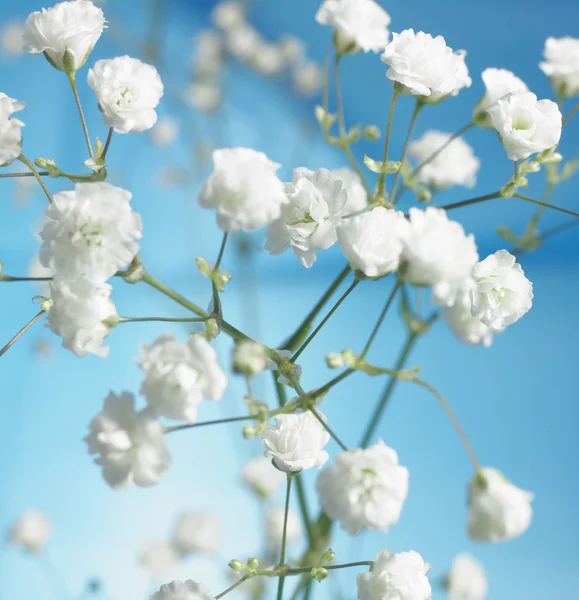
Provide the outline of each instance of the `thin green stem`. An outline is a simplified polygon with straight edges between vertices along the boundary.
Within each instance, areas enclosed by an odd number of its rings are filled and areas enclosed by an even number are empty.
[[[254,420],[259,417],[256,415],[246,415],[244,416],[234,417],[223,419],[201,422],[192,423],[181,425],[169,427],[165,428],[164,433],[166,434],[178,431],[220,424],[242,421],[250,420]]]
[[[343,451],[347,451],[348,449],[347,447],[329,426],[327,423],[317,411],[315,408],[311,407],[309,409],[316,419],[323,425],[330,435],[336,442],[340,446]]]
[[[120,323],[139,322],[176,322],[180,323],[197,322],[204,322],[208,319],[205,317],[185,318],[161,317],[120,317]]]
[[[315,398],[319,397],[325,394],[329,390],[336,385],[356,371],[353,369],[347,369],[321,387],[315,390],[310,395]]]
[[[399,94],[395,87],[394,87],[391,99],[386,130],[383,157],[383,166],[386,167],[388,162],[388,156],[391,133],[391,129],[393,120],[394,110],[397,98]],[[376,196],[379,198],[385,196],[386,172],[380,174],[377,185],[377,192]]]
[[[75,100],[81,121],[82,126],[88,151],[91,158],[94,156],[90,137],[87,126],[78,91],[76,83],[75,73],[73,72],[71,73],[67,73],[67,77],[69,81]]]
[[[364,359],[368,352],[384,320],[389,309],[392,304],[395,297],[402,283],[401,280],[397,279],[395,284],[378,319],[364,348],[360,356],[361,359]]]
[[[514,194],[513,197],[524,200],[531,203],[541,206],[545,208],[550,208],[563,213],[572,215],[579,218],[579,213],[554,205],[519,194]]]
[[[285,562],[285,558],[287,535],[287,528],[289,508],[291,489],[291,485],[293,477],[292,474],[287,474],[287,487],[285,505],[283,528],[282,537],[280,556],[280,566],[284,566]],[[281,575],[278,581],[277,600],[283,600],[283,592],[285,577]]]
[[[35,166],[27,157],[20,153],[18,160],[27,166],[30,170],[33,176],[35,177],[42,189],[49,201],[49,202],[53,202],[52,196],[49,191],[41,177]]]
[[[562,123],[562,128],[566,125],[579,109],[579,103],[575,104],[569,113],[565,118]]]
[[[222,242],[219,251],[217,259],[215,265],[213,269],[213,273],[217,273],[221,264],[224,253],[228,238],[228,232],[225,232],[223,236]]]
[[[32,177],[36,177],[35,173],[31,172],[24,172],[20,173],[10,173],[0,174],[0,179],[3,178],[13,178]],[[46,171],[40,171],[39,173],[38,171],[38,176],[49,176],[49,173]]]
[[[361,182],[367,193],[369,200],[372,195],[371,189],[366,179],[366,175],[360,166],[348,144],[343,144],[339,147],[341,147],[349,161],[351,165],[356,172]]]
[[[114,130],[112,127],[110,127],[108,133],[107,137],[102,154],[102,159],[105,160],[110,147]]]
[[[440,208],[447,211],[466,206],[483,202],[489,200],[501,197],[501,191],[496,192],[492,193],[470,199],[457,202],[441,206]]]
[[[223,597],[243,583],[250,578],[246,575],[233,584],[228,588],[216,596],[215,595],[215,600],[218,600]]]
[[[373,561],[359,561],[355,562],[347,563],[335,565],[324,565],[325,570],[336,570],[355,567],[364,566],[372,567],[374,563]],[[286,574],[289,575],[295,575],[299,574],[306,573],[312,570],[316,566],[311,566],[307,567],[302,567],[289,569]]]
[[[407,153],[412,135],[418,116],[423,105],[420,101],[416,100],[415,106],[405,141],[402,153],[400,160],[401,165],[403,164],[406,158]],[[396,192],[398,184],[401,174],[402,170],[402,166],[396,173],[391,193],[390,198],[394,199],[396,196]]]
[[[336,53],[334,61],[334,80],[336,99],[336,106],[338,118],[338,122],[340,138],[344,138],[346,132],[344,111],[340,81],[339,69],[341,54]]]
[[[307,534],[308,540],[310,544],[314,541],[314,534],[311,522],[309,515],[305,493],[305,489],[300,475],[295,476],[297,495],[298,493],[298,500],[303,523]]]
[[[41,282],[52,281],[53,277],[14,277],[1,273],[0,274],[0,282]]]
[[[45,314],[46,310],[42,310],[34,317],[22,328],[18,332],[0,351],[0,357],[4,355],[21,336]]]

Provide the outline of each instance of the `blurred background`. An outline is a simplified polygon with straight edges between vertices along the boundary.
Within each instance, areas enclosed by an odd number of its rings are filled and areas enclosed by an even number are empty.
[[[184,577],[204,581],[215,595],[230,584],[226,562],[260,554],[263,544],[263,510],[239,481],[243,464],[263,451],[258,440],[244,441],[236,424],[181,432],[168,438],[174,465],[157,487],[114,492],[104,482],[81,441],[109,390],[138,392],[142,375],[136,364],[140,343],[149,343],[166,330],[185,340],[188,328],[151,323],[120,326],[110,334],[110,358],[75,358],[39,323],[0,360],[2,416],[0,423],[0,596],[1,600],[98,598],[132,600],[146,597],[162,582]],[[535,493],[533,524],[522,538],[498,545],[474,544],[466,535],[466,485],[472,469],[454,430],[433,398],[415,386],[400,384],[375,436],[395,448],[410,471],[410,492],[399,523],[386,535],[377,532],[352,539],[339,530],[332,544],[339,562],[373,559],[377,549],[416,550],[431,564],[435,599],[446,597],[438,584],[458,552],[469,551],[485,565],[491,600],[579,598],[579,447],[578,358],[579,352],[579,228],[568,227],[520,259],[536,293],[532,311],[487,348],[463,346],[441,321],[415,347],[409,364],[422,366],[422,377],[438,388],[454,407],[483,464],[497,466],[519,486]],[[210,300],[210,285],[194,268],[196,255],[214,261],[222,238],[211,213],[201,210],[196,200],[200,185],[210,171],[210,153],[215,147],[244,146],[259,149],[282,165],[282,179],[290,180],[292,167],[345,167],[344,155],[325,144],[312,111],[321,100],[322,69],[332,31],[315,23],[317,0],[257,0],[247,4],[247,19],[267,44],[258,63],[248,58],[248,36],[219,33],[227,48],[219,69],[206,69],[207,31],[219,32],[211,18],[214,0],[110,0],[101,3],[109,24],[88,62],[127,53],[157,65],[166,87],[158,128],[140,135],[115,135],[108,157],[110,181],[133,191],[133,207],[144,218],[143,261],[153,275],[205,306]],[[541,98],[554,96],[538,65],[547,36],[579,35],[579,8],[565,0],[511,0],[381,3],[392,16],[391,31],[411,28],[444,35],[451,48],[465,48],[473,86],[421,115],[414,137],[432,128],[452,133],[470,121],[472,109],[484,91],[479,73],[489,66],[513,70]],[[275,258],[262,252],[263,233],[234,237],[221,264],[234,275],[222,299],[227,320],[275,348],[289,335],[344,265],[338,248],[320,253],[312,270],[303,269],[290,251]],[[28,104],[18,116],[25,122],[24,151],[28,157],[53,158],[64,171],[81,172],[86,158],[83,137],[67,79],[40,57],[19,54],[19,29],[29,13],[43,7],[37,0],[3,1],[0,7],[0,91]],[[10,275],[34,274],[45,200],[31,178],[0,181],[0,259]],[[309,389],[333,377],[323,361],[326,352],[362,347],[391,286],[386,280],[361,284],[303,355],[305,389]],[[167,537],[178,515],[184,510],[210,510],[220,517],[219,554],[191,558],[161,577],[150,573],[138,560],[144,546]],[[361,54],[343,61],[342,84],[347,123],[385,126],[391,87],[378,56]],[[330,424],[349,447],[356,444],[385,382],[356,374],[333,391],[323,403]],[[533,212],[533,207],[513,198],[461,209],[452,215],[476,236],[481,257],[509,245],[496,234],[500,224],[520,235]],[[474,130],[464,136],[482,162],[475,190],[452,188],[437,202],[447,203],[494,191],[511,176],[512,167],[493,133]],[[8,544],[7,533],[14,520],[27,508],[39,509],[49,517],[55,529],[44,560],[19,551]],[[2,283],[1,287],[0,340],[2,344],[37,312],[30,299],[41,291],[30,283]],[[177,307],[149,288],[114,281],[113,297],[120,315],[184,316]],[[399,317],[390,313],[369,358],[378,365],[392,366],[406,335]],[[244,382],[233,377],[221,403],[204,403],[200,420],[243,414]],[[337,572],[315,589],[315,598],[355,598],[355,570]],[[106,136],[92,92],[85,83],[86,68],[77,77],[91,136]],[[390,156],[400,154],[413,104],[404,97],[397,105]],[[574,181],[558,186],[552,202],[579,210]],[[579,119],[566,126],[561,147],[566,158],[577,154]],[[271,380],[265,373],[256,388],[259,398],[275,406]],[[541,232],[570,222],[564,214],[549,213],[541,220]],[[355,155],[380,157],[383,142],[356,144]],[[304,475],[312,511],[316,510],[315,472]],[[217,343],[221,364],[229,365],[231,344],[221,336]],[[532,176],[529,196],[541,197],[544,175]],[[47,181],[52,192],[72,187],[70,181]],[[99,589],[85,589],[92,578],[100,580]],[[298,557],[302,548],[298,543],[288,556]],[[408,192],[402,205],[407,209],[413,196]],[[245,597],[242,589],[227,597]]]

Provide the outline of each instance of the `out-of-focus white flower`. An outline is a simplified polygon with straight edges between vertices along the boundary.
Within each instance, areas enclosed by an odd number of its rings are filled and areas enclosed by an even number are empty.
[[[274,495],[278,490],[285,478],[282,472],[274,467],[269,459],[262,457],[258,457],[247,462],[242,471],[242,478],[245,485],[255,492],[260,497],[266,499]]]
[[[23,102],[19,102],[0,92],[0,166],[4,166],[17,158],[21,154],[22,138],[21,128],[25,125],[20,119],[11,118],[12,113],[21,110],[26,106]]]
[[[357,575],[358,600],[430,600],[432,592],[428,578],[426,574],[429,568],[420,555],[414,551],[396,553],[386,550],[380,550],[377,555],[371,572]]]
[[[149,600],[215,600],[214,597],[204,585],[190,580],[184,582],[178,581],[174,581],[168,584],[162,585],[160,589],[149,597]]]
[[[21,547],[30,552],[41,552],[52,535],[52,527],[50,521],[44,514],[37,510],[27,510],[15,521],[10,530],[9,534],[11,543]]]
[[[492,123],[487,111],[497,101],[510,93],[527,92],[528,88],[526,84],[509,70],[496,68],[488,68],[483,71],[481,76],[485,87],[485,94],[478,103],[473,112],[474,121],[480,126],[484,128],[492,128]]]
[[[194,46],[194,55],[193,60],[196,73],[199,74],[211,75],[220,70],[223,64],[224,56],[224,43],[222,37],[218,32],[211,30],[203,30],[196,35]]]
[[[211,13],[211,20],[217,27],[225,31],[230,31],[244,24],[246,19],[246,8],[243,2],[236,0],[226,0],[218,3],[213,9]]]
[[[356,535],[364,529],[387,532],[390,526],[398,522],[408,491],[409,474],[407,469],[399,464],[397,452],[380,441],[368,449],[353,449],[338,454],[334,465],[326,468],[319,475],[317,482],[317,489],[320,502],[325,512],[333,519],[338,520],[350,535]]]
[[[305,43],[300,39],[291,35],[285,35],[280,40],[278,45],[286,64],[295,64],[302,61],[305,56]]]
[[[138,133],[151,128],[157,122],[157,114],[155,110],[163,95],[163,84],[155,67],[128,56],[122,56],[111,59],[97,61],[88,74],[88,83],[95,93],[102,113],[104,124],[119,133]]]
[[[24,28],[19,22],[7,22],[0,29],[0,45],[1,53],[10,56],[18,56],[22,54],[24,50],[24,44],[23,40]]]
[[[62,338],[62,347],[71,350],[77,357],[84,357],[88,352],[103,357],[108,356],[109,348],[100,346],[104,339],[109,333],[118,318],[115,306],[110,299],[111,285],[104,283],[99,283],[82,276],[72,279],[55,276],[50,283],[49,295],[53,302],[48,312],[48,325],[53,332]]]
[[[69,279],[82,276],[98,281],[106,280],[119,270],[128,267],[140,248],[138,241],[142,236],[142,225],[140,216],[132,211],[130,203],[132,194],[128,191],[103,182],[96,183],[76,183],[74,191],[57,192],[53,197],[53,202],[45,209],[46,220],[41,235],[43,242],[40,252],[40,258],[43,265],[50,268],[58,274]]]
[[[226,44],[229,51],[234,57],[243,62],[250,62],[259,50],[263,41],[258,31],[253,27],[247,24],[243,24],[227,32]]]
[[[459,137],[449,142],[452,135],[434,130],[429,130],[418,140],[411,142],[409,149],[409,155],[418,161],[419,165],[427,160],[442,147],[448,143],[446,147],[420,169],[416,175],[416,180],[436,189],[445,189],[456,185],[460,185],[472,188],[476,183],[476,176],[480,166],[480,161],[475,155],[472,147]]]
[[[163,578],[176,566],[180,558],[178,552],[170,542],[164,541],[160,541],[147,544],[142,549],[139,555],[139,563],[151,573],[155,578]]]
[[[403,240],[409,227],[403,213],[382,207],[376,207],[371,210],[355,216],[344,219],[337,230],[338,241],[341,249],[353,269],[360,271],[368,277],[380,277],[398,269],[403,248]]]
[[[266,447],[265,456],[270,456],[275,467],[286,473],[298,472],[304,469],[319,468],[328,460],[329,454],[323,449],[329,441],[330,436],[318,419],[309,411],[292,414],[280,414],[275,417],[276,424],[267,426],[262,435],[262,441]],[[323,414],[319,413],[321,417],[325,420]]]
[[[381,57],[382,61],[390,66],[386,75],[392,82],[400,84],[404,93],[419,96],[427,97],[429,102],[436,102],[449,95],[455,96],[464,87],[469,87],[472,83],[464,60],[465,52],[461,50],[455,51],[448,47],[442,36],[433,37],[423,32],[416,33],[410,28],[399,34],[393,33],[393,39],[387,47]]]
[[[321,90],[323,83],[323,70],[314,61],[308,61],[296,65],[292,72],[292,77],[294,89],[299,93],[308,96],[315,94]]]
[[[347,201],[343,211],[345,215],[359,211],[365,208],[368,204],[368,194],[363,185],[359,175],[352,169],[348,167],[341,167],[343,168],[334,169],[329,172],[332,178],[342,183],[342,187],[346,190],[347,196]]]
[[[495,332],[476,317],[472,316],[472,304],[470,298],[470,291],[473,281],[469,279],[458,293],[454,302],[451,306],[444,307],[442,311],[443,316],[451,330],[461,342],[471,345],[481,345],[488,347],[492,344],[493,336]]]
[[[76,71],[83,66],[103,31],[106,23],[102,10],[88,0],[74,0],[57,3],[54,7],[31,13],[25,21],[23,39],[25,46],[25,50],[34,54],[43,53],[52,65],[58,69],[65,71]]]
[[[204,184],[199,196],[199,203],[205,208],[217,210],[217,224],[224,231],[253,230],[260,229],[280,217],[281,207],[288,202],[283,185],[276,173],[280,165],[268,159],[264,153],[246,148],[228,148],[213,151],[214,171]]]
[[[536,95],[530,92],[521,92],[508,95],[500,99],[487,110],[493,126],[499,135],[509,159],[515,161],[527,158],[534,153],[549,149],[557,144],[560,140],[562,127],[562,115],[556,103],[550,100],[542,100],[538,101]]]
[[[156,484],[170,466],[171,458],[165,442],[164,429],[160,421],[156,419],[150,410],[135,411],[134,396],[128,392],[123,392],[119,395],[112,393],[105,399],[103,412],[99,413],[90,423],[90,433],[83,439],[87,444],[89,453],[99,455],[95,460],[96,464],[102,467],[104,480],[114,489],[124,489],[133,484],[140,486],[150,486]]]
[[[182,555],[194,553],[212,553],[217,551],[219,544],[219,519],[215,514],[207,512],[188,512],[181,515],[178,520],[173,531],[172,540],[174,545]]]
[[[227,385],[227,376],[218,365],[215,351],[203,335],[197,334],[190,335],[186,343],[177,342],[172,335],[164,334],[159,337],[150,345],[142,345],[139,365],[146,375],[140,390],[149,405],[157,415],[177,420],[185,420],[192,423],[196,420],[198,407],[203,399],[220,400]]]
[[[277,549],[281,547],[285,510],[285,506],[274,506],[269,509],[266,515],[266,534],[269,545],[272,549]],[[298,543],[302,537],[302,527],[299,515],[290,506],[288,513],[286,535],[286,545],[292,545]]]
[[[151,131],[151,138],[154,144],[158,146],[166,146],[172,144],[178,134],[178,123],[173,119],[167,118],[157,122]]]
[[[284,56],[280,47],[274,44],[266,43],[261,43],[252,58],[251,64],[261,75],[270,76],[278,75],[282,72],[285,65],[285,61]]]
[[[404,240],[401,275],[411,284],[419,286],[432,286],[435,301],[443,305],[451,305],[463,282],[470,274],[473,267],[479,259],[473,234],[466,235],[462,226],[457,222],[448,219],[446,211],[432,207],[428,207],[424,210],[412,207],[409,212],[409,230]]]
[[[221,104],[221,90],[219,86],[212,81],[198,81],[191,84],[185,89],[184,98],[187,103],[197,110],[204,112],[210,112],[216,109]]]
[[[445,583],[450,600],[484,600],[487,592],[487,582],[484,570],[480,562],[469,554],[464,553],[456,556],[452,563],[451,568],[446,578]]]
[[[566,36],[561,38],[557,38],[549,37],[546,41],[544,51],[545,62],[540,63],[540,68],[550,79],[552,85],[556,92],[563,97],[570,97],[579,94],[579,39]]]
[[[351,51],[360,49],[366,52],[379,52],[387,46],[389,38],[388,26],[391,20],[389,14],[373,0],[324,0],[316,16],[316,21],[321,24],[333,26],[336,30],[336,40],[338,51]]]
[[[469,483],[469,512],[467,525],[469,536],[474,540],[484,542],[498,542],[516,538],[524,533],[530,525],[532,517],[531,503],[534,497],[532,493],[523,490],[515,486],[505,478],[503,474],[494,468],[481,468]]]
[[[259,374],[265,370],[268,366],[268,360],[266,348],[260,343],[249,340],[244,340],[235,345],[232,354],[233,368],[235,372],[250,376]]]
[[[470,291],[470,298],[472,306],[472,315],[480,320],[494,331],[501,331],[507,326],[517,321],[531,308],[533,296],[532,283],[525,277],[522,267],[516,261],[515,257],[505,250],[499,250],[474,266],[472,274],[475,284]]]
[[[279,254],[291,247],[302,264],[307,268],[311,267],[316,260],[316,251],[330,247],[337,241],[336,228],[347,213],[347,193],[340,181],[336,181],[327,169],[319,169],[315,173],[305,168],[298,168],[293,171],[292,183],[287,183],[285,187],[289,203],[282,208],[280,218],[271,224],[266,233],[267,241],[265,248],[272,254]]]

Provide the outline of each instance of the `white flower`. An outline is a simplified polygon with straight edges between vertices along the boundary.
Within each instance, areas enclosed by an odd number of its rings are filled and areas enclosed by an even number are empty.
[[[437,189],[444,189],[457,185],[465,186],[471,188],[476,185],[476,176],[480,166],[480,161],[475,155],[472,147],[459,137],[449,142],[452,135],[434,130],[429,130],[418,140],[411,142],[409,149],[409,155],[417,160],[419,165],[426,161],[443,146],[449,144],[420,169],[416,176],[417,181]]]
[[[471,345],[477,345],[481,344],[486,347],[491,346],[493,339],[494,331],[477,318],[471,315],[472,305],[470,298],[470,291],[473,280],[469,280],[458,293],[453,304],[443,308],[442,315],[450,328],[455,335],[461,342]]]
[[[158,337],[152,345],[142,345],[139,365],[146,375],[140,390],[149,405],[157,415],[177,420],[185,420],[192,423],[196,420],[198,407],[204,398],[220,400],[227,385],[227,377],[218,364],[215,351],[202,334],[192,334],[186,343],[177,342],[173,336],[165,334]]]
[[[335,464],[324,469],[320,474],[317,481],[317,489],[321,505],[326,513],[333,519],[338,520],[350,535],[356,535],[364,529],[387,532],[390,526],[398,522],[408,491],[409,472],[406,468],[399,465],[397,452],[380,441],[368,449],[356,449],[345,451],[336,456]]]
[[[438,101],[449,95],[455,96],[464,87],[469,87],[472,83],[464,60],[465,52],[461,50],[455,52],[447,46],[443,36],[434,37],[423,32],[416,33],[410,29],[398,34],[394,33],[392,42],[387,46],[381,57],[382,61],[389,66],[386,76],[392,81],[401,85],[404,93],[419,96],[428,97],[430,102]]]
[[[316,21],[321,24],[333,26],[337,31],[338,48],[343,51],[352,45],[356,49],[361,49],[365,52],[378,52],[384,49],[388,43],[389,37],[388,26],[391,20],[389,14],[373,0],[325,0],[316,14]]]
[[[361,271],[368,277],[380,277],[398,269],[403,248],[403,239],[409,227],[403,213],[382,207],[376,207],[371,210],[355,216],[344,219],[337,230],[338,241],[341,249],[353,269]]]
[[[517,321],[531,308],[533,296],[532,283],[525,277],[522,267],[516,261],[515,257],[505,250],[499,250],[474,266],[472,274],[475,284],[469,293],[472,305],[472,315],[480,320],[494,331],[501,331],[507,326]]]
[[[228,148],[213,151],[214,171],[205,182],[199,196],[199,202],[203,208],[217,209],[217,224],[223,231],[253,230],[260,229],[269,224],[280,216],[281,206],[288,202],[283,185],[276,173],[280,165],[268,159],[264,153],[246,148]]]
[[[509,159],[515,161],[527,158],[532,154],[546,150],[556,145],[561,137],[562,123],[562,115],[556,103],[550,100],[539,100],[532,92],[521,92],[508,95],[500,99],[488,109],[492,124],[498,133]]]
[[[246,9],[244,3],[236,0],[226,0],[218,3],[211,12],[211,20],[217,27],[225,31],[229,31],[238,27],[245,23],[246,15]]]
[[[278,45],[283,57],[285,64],[295,64],[301,62],[305,57],[305,43],[300,39],[291,35],[285,35],[279,41]]]
[[[235,372],[250,376],[258,374],[264,371],[269,366],[266,348],[262,344],[249,340],[244,340],[235,345],[232,354],[233,368]]]
[[[533,494],[516,487],[503,476],[498,470],[491,468],[481,468],[471,481],[469,485],[469,512],[467,525],[469,536],[474,540],[484,542],[499,542],[515,538],[523,534],[530,525],[532,517],[531,501],[533,500]]]
[[[285,510],[285,506],[274,506],[267,511],[266,518],[266,534],[269,545],[272,549],[277,549],[281,547]],[[301,521],[299,515],[290,507],[288,511],[286,534],[286,544],[291,545],[295,544],[301,540],[302,536],[302,530]]]
[[[274,495],[278,490],[285,478],[282,472],[272,466],[271,461],[264,457],[257,457],[246,463],[242,472],[242,477],[244,484],[262,498],[266,499]]]
[[[178,581],[174,581],[169,584],[162,585],[159,590],[150,596],[148,600],[215,600],[214,597],[204,585],[190,580],[184,582]]]
[[[24,30],[22,25],[17,22],[7,22],[0,29],[0,46],[2,53],[12,56],[19,56],[24,51],[23,42],[23,38]]]
[[[342,183],[342,187],[346,190],[347,196],[347,201],[343,211],[345,215],[353,213],[361,210],[368,206],[368,194],[359,175],[352,169],[348,167],[344,167],[336,169],[330,170],[330,174],[333,179]]]
[[[485,87],[485,94],[478,103],[473,112],[473,117],[477,124],[484,128],[492,128],[492,123],[487,112],[488,108],[500,99],[509,94],[520,92],[527,92],[528,88],[526,84],[509,70],[496,68],[488,68],[483,71],[481,76]]]
[[[186,89],[184,97],[186,102],[197,110],[204,112],[210,112],[216,109],[221,104],[221,91],[218,85],[210,81],[201,81],[190,84]]]
[[[347,214],[347,193],[340,181],[336,181],[326,169],[320,169],[314,172],[304,168],[298,168],[293,171],[292,182],[285,185],[289,203],[282,208],[280,218],[270,225],[266,233],[267,241],[265,248],[272,254],[279,254],[291,247],[302,264],[307,268],[311,267],[316,260],[316,251],[326,249],[333,245],[337,239],[336,229],[343,216]]]
[[[323,70],[314,62],[312,60],[296,65],[292,73],[292,77],[294,89],[301,94],[308,96],[315,94],[322,88],[323,82]]]
[[[223,64],[224,54],[224,47],[222,38],[220,34],[212,30],[203,30],[198,33],[195,39],[194,46],[194,61],[195,71],[199,74],[211,75],[220,70]]]
[[[166,118],[156,123],[156,124],[151,131],[151,138],[154,144],[158,146],[166,146],[172,144],[178,134],[179,129],[178,124],[174,119]]]
[[[88,0],[73,0],[58,3],[54,7],[30,14],[25,22],[23,38],[25,45],[25,50],[34,54],[43,53],[52,65],[60,70],[75,71],[83,66],[105,27],[105,20],[102,10]]]
[[[268,76],[278,75],[282,72],[285,65],[285,59],[281,48],[275,44],[261,43],[253,56],[250,65],[263,75]]]
[[[14,545],[19,546],[30,552],[40,552],[45,546],[52,534],[52,527],[50,522],[44,514],[36,510],[27,510],[15,521],[10,530],[10,540]]]
[[[128,56],[121,56],[113,59],[97,61],[88,74],[88,83],[95,92],[105,125],[112,128],[118,133],[138,133],[151,128],[157,122],[157,115],[155,109],[163,95],[163,84],[155,67]]]
[[[25,125],[20,119],[11,118],[12,113],[21,110],[26,106],[23,102],[19,102],[0,92],[0,166],[6,165],[16,159],[21,154],[22,138],[21,128]]]
[[[94,463],[103,467],[103,478],[113,489],[124,489],[134,483],[139,486],[150,486],[156,484],[169,467],[171,462],[171,457],[165,443],[163,426],[149,410],[135,411],[134,398],[130,392],[123,392],[118,396],[111,392],[105,400],[103,412],[99,413],[90,423],[90,433],[84,438],[90,454],[99,454]]]
[[[250,62],[257,52],[263,42],[259,33],[252,25],[244,24],[227,31],[227,37],[226,42],[228,50],[234,57],[243,62]]]
[[[473,234],[466,235],[462,226],[457,222],[448,219],[447,212],[439,208],[429,207],[424,210],[412,207],[409,212],[409,231],[404,240],[405,245],[402,258],[403,265],[401,273],[405,280],[414,285],[421,286],[432,286],[435,300],[442,305],[451,305],[462,283],[470,274],[473,267],[479,259]]]
[[[432,592],[427,576],[428,566],[417,552],[413,551],[396,553],[385,550],[379,550],[371,572],[357,575],[358,600],[430,600]]]
[[[118,319],[115,306],[110,299],[111,287],[108,283],[97,283],[84,276],[80,276],[74,279],[67,279],[56,275],[50,283],[50,297],[54,303],[48,311],[48,325],[53,332],[62,338],[62,347],[71,350],[77,357],[84,357],[88,352],[103,357],[108,356],[109,348],[100,346]]]
[[[175,567],[179,560],[179,555],[177,551],[171,543],[166,541],[150,543],[143,547],[139,555],[139,562],[144,567],[156,578],[162,578]]]
[[[181,515],[178,520],[173,531],[172,540],[174,545],[182,555],[194,553],[212,553],[217,551],[219,543],[219,519],[215,514],[207,512],[188,512]]]
[[[545,62],[540,63],[540,68],[550,79],[552,85],[556,92],[564,97],[570,97],[579,94],[579,39],[566,36],[561,38],[557,38],[549,37],[546,41],[544,51]]]
[[[487,592],[487,582],[484,570],[481,564],[475,558],[470,555],[465,553],[456,556],[453,562],[445,582],[450,600],[484,600]]]
[[[70,278],[82,276],[98,281],[106,280],[119,270],[127,267],[138,252],[140,246],[137,240],[142,237],[142,225],[140,216],[132,211],[130,203],[132,196],[130,192],[107,183],[76,183],[74,191],[57,192],[53,197],[53,201],[45,211],[46,221],[41,233],[43,242],[40,252],[41,263],[63,277]]]

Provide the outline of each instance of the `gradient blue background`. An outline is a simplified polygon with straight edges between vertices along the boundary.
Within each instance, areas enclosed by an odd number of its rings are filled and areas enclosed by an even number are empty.
[[[490,581],[489,600],[579,598],[579,539],[578,350],[579,245],[577,228],[549,239],[539,251],[524,257],[524,269],[536,287],[533,310],[486,349],[465,347],[440,323],[420,342],[409,363],[423,366],[423,377],[441,390],[454,407],[483,463],[501,468],[516,484],[535,493],[533,526],[522,538],[501,545],[475,545],[465,536],[466,486],[472,470],[457,436],[432,396],[409,385],[400,385],[380,427],[379,436],[396,449],[411,474],[410,493],[399,524],[386,535],[372,534],[352,542],[340,531],[333,544],[340,560],[371,559],[379,548],[418,550],[433,566],[434,579],[443,574],[458,551],[470,551],[484,563]],[[60,348],[41,362],[31,352],[40,339],[59,341],[37,324],[0,362],[2,417],[0,424],[0,530],[3,534],[22,510],[34,506],[49,515],[56,529],[48,551],[74,598],[79,596],[87,577],[97,575],[106,581],[106,598],[131,600],[145,597],[153,585],[135,559],[141,544],[166,536],[179,510],[210,508],[222,516],[222,557],[193,559],[174,574],[205,581],[216,595],[226,586],[225,561],[259,553],[260,511],[238,482],[244,460],[261,452],[258,441],[243,442],[236,425],[179,433],[168,440],[175,462],[158,487],[115,493],[106,486],[80,440],[109,390],[138,392],[142,375],[135,363],[140,342],[150,342],[165,329],[185,337],[185,328],[149,324],[121,326],[110,335],[111,357],[78,359]],[[262,79],[241,66],[228,69],[225,125],[188,113],[190,121],[171,152],[152,147],[146,135],[115,136],[110,153],[111,180],[130,189],[144,221],[143,259],[150,272],[204,305],[210,298],[208,283],[195,273],[194,256],[215,257],[220,239],[213,216],[196,205],[197,185],[172,190],[157,184],[162,169],[192,163],[188,152],[212,134],[223,143],[258,148],[282,164],[287,179],[293,166],[340,167],[343,157],[326,147],[313,128],[312,103],[298,98],[281,82]],[[579,35],[579,8],[566,0],[431,2],[389,3],[394,32],[410,27],[445,36],[452,48],[466,48],[473,87],[422,114],[416,134],[430,127],[453,132],[469,121],[471,109],[482,93],[480,71],[489,66],[510,68],[541,97],[551,97],[550,85],[537,67],[546,36]],[[287,335],[339,271],[344,263],[336,248],[322,254],[312,270],[304,270],[290,253],[276,258],[260,253],[255,267],[259,296],[242,283],[255,268],[239,261],[229,247],[223,265],[235,274],[224,298],[225,315],[232,323],[275,346]],[[63,77],[38,56],[0,62],[0,91],[27,102],[24,152],[31,157],[51,157],[70,171],[80,171],[84,145],[72,97]],[[326,352],[362,346],[388,292],[388,281],[361,284],[304,355],[306,389],[332,377],[322,361]],[[39,193],[24,207],[13,206],[14,182],[1,181],[0,257],[8,274],[24,274],[38,244],[34,237],[46,199]],[[391,90],[378,57],[361,55],[347,60],[342,71],[347,121],[383,125]],[[251,20],[271,40],[292,32],[307,40],[310,55],[322,63],[331,32],[314,23],[315,0],[259,0],[254,3]],[[355,444],[384,383],[355,374],[328,397],[323,406],[331,424],[348,445]],[[212,1],[172,0],[168,17],[166,53],[175,86],[181,86],[195,31],[207,24]],[[467,230],[475,233],[481,256],[505,246],[494,231],[499,223],[521,230],[533,208],[519,201],[498,200],[455,213]],[[0,548],[0,599],[52,598],[51,586],[34,560],[5,545]],[[513,170],[493,134],[475,131],[466,136],[483,162],[476,191],[457,189],[444,194],[444,203],[496,190]],[[0,340],[8,340],[36,311],[30,300],[39,290],[29,284],[1,285]],[[153,290],[114,281],[114,298],[120,314],[135,316],[184,314]],[[121,18],[136,39],[147,32],[147,11],[143,1],[109,1],[105,11],[112,21]],[[369,358],[384,366],[392,364],[405,335],[397,319],[390,315]],[[220,405],[203,405],[201,419],[241,414],[243,386],[234,379]],[[112,28],[101,39],[91,60],[136,51],[133,40]],[[354,571],[343,572],[319,588],[319,596],[354,598]],[[42,6],[34,0],[3,1],[0,22],[19,19]],[[412,103],[402,99],[397,107],[392,156],[401,151]],[[82,72],[79,83],[92,135],[106,135]],[[577,209],[576,184],[572,181],[558,189],[553,201]],[[566,128],[561,148],[570,156],[577,152],[579,121]],[[361,143],[356,151],[379,157],[381,144]],[[188,116],[165,99],[159,113]],[[533,177],[529,195],[540,196],[543,178]],[[564,215],[547,214],[545,227],[565,222]],[[219,339],[221,361],[228,362],[229,342]],[[268,379],[257,389],[274,404]],[[52,191],[70,188],[66,181],[50,182]],[[316,474],[306,473],[309,488]]]

